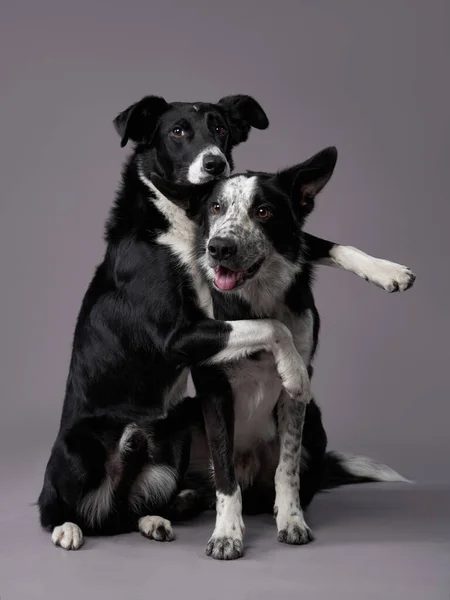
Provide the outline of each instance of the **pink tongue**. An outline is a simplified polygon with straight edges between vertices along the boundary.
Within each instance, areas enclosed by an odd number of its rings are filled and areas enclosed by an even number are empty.
[[[219,268],[215,270],[215,283],[218,288],[222,290],[230,290],[234,288],[237,282],[238,277],[238,273],[227,269],[223,267],[219,267]]]

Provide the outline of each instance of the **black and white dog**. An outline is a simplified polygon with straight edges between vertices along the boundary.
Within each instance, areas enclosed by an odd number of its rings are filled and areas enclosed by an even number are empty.
[[[329,180],[335,168],[337,153],[336,148],[327,148],[305,162],[275,174],[263,173],[238,174],[212,186],[191,186],[173,185],[155,175],[151,179],[161,192],[172,201],[185,204],[187,212],[199,225],[197,258],[205,278],[209,281],[215,318],[225,321],[275,319],[287,327],[310,375],[312,371],[311,363],[317,348],[320,322],[312,291],[313,268],[309,262],[303,232],[304,221],[314,207],[315,198]],[[313,540],[302,512],[314,495],[332,476],[330,469],[346,468],[348,481],[373,479],[404,480],[401,476],[390,468],[366,459],[346,457],[332,453],[326,454],[326,437],[319,410],[307,390],[298,398],[283,391],[273,355],[262,350],[224,367],[232,388],[235,421],[226,427],[234,432],[234,453],[237,483],[229,501],[218,495],[216,535],[220,535],[220,541],[214,535],[206,551],[216,558],[231,559],[241,556],[243,551],[242,490],[246,493],[247,501],[257,505],[258,510],[274,510],[280,542],[299,545]],[[197,475],[197,481],[206,481],[211,470],[209,454],[200,428],[194,436],[191,451],[191,464],[186,479]],[[308,467],[300,479],[302,453]],[[305,441],[302,437],[307,410],[308,414]]]
[[[114,123],[125,145],[129,139],[137,146],[124,168],[121,185],[106,228],[107,251],[86,292],[77,322],[59,432],[52,450],[38,502],[42,526],[52,531],[52,542],[66,549],[77,549],[83,543],[83,533],[107,534],[136,530],[156,540],[172,539],[168,508],[175,497],[189,458],[189,425],[198,408],[195,399],[183,399],[188,372],[192,372],[203,410],[214,469],[219,510],[218,521],[208,552],[215,556],[224,554],[223,532],[237,503],[237,486],[233,463],[233,432],[223,426],[233,420],[232,390],[222,365],[265,349],[274,355],[277,372],[289,399],[308,395],[309,377],[288,327],[275,319],[214,321],[211,289],[193,255],[198,226],[189,217],[185,201],[170,201],[150,181],[154,172],[164,181],[197,184],[228,175],[233,166],[231,148],[246,140],[251,127],[265,129],[269,121],[259,104],[248,96],[226,97],[216,104],[194,103],[171,103],[154,96],[143,99],[119,115]],[[324,261],[352,271],[390,291],[408,288],[414,278],[407,268],[305,235],[302,240],[311,261]]]

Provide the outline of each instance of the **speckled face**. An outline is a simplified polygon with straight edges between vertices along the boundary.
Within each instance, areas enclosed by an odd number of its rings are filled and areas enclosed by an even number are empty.
[[[213,280],[218,291],[229,292],[243,287],[254,296],[269,288],[283,294],[304,264],[302,230],[305,220],[314,208],[316,195],[323,189],[333,173],[337,157],[337,148],[328,147],[304,162],[275,173],[254,173],[238,174],[216,184],[190,185],[173,184],[156,175],[151,179],[155,186],[167,197],[185,207],[187,214],[201,225],[198,248],[200,263],[209,279]]]
[[[205,261],[214,274],[214,284],[220,291],[231,291],[243,286],[264,268],[274,254],[281,254],[294,261],[299,251],[299,225],[296,219],[288,196],[271,184],[270,175],[237,175],[220,184],[208,201],[207,212],[207,235],[205,251]]]

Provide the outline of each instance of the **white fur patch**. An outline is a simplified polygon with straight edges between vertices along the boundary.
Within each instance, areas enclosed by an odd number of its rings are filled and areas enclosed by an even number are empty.
[[[227,237],[238,224],[240,228],[250,228],[258,231],[257,227],[252,221],[249,212],[257,187],[257,180],[256,176],[247,177],[245,176],[236,176],[222,183],[220,189],[217,199],[219,203],[224,203],[224,210],[223,214],[216,217],[212,222],[209,235],[210,239],[218,235],[221,237]]]
[[[208,155],[213,155],[222,157],[225,162],[225,167],[222,177],[228,177],[230,173],[230,166],[223,153],[216,145],[210,145],[202,150],[197,156],[189,167],[187,179],[191,184],[199,184],[210,180],[212,175],[205,170],[203,164],[204,157]]]
[[[95,489],[88,492],[82,500],[79,507],[79,512],[91,526],[99,525],[110,512],[113,505],[114,481],[110,474],[107,472],[103,481],[98,488]]]
[[[216,559],[228,560],[238,558],[243,555],[243,540],[245,529],[242,517],[242,500],[241,491],[238,486],[236,490],[232,495],[227,495],[217,492],[216,497],[216,524],[212,535],[207,545],[206,553]]]
[[[78,525],[70,522],[67,522],[62,525],[54,528],[52,534],[52,541],[55,545],[67,550],[76,550],[80,548],[84,541],[82,532]]]
[[[137,425],[134,423],[130,423],[132,424],[127,425],[124,430],[118,444],[119,454],[123,455],[128,453],[130,450],[130,441],[133,435],[138,429]]]
[[[136,509],[143,505],[152,504],[160,504],[168,501],[175,490],[177,485],[176,471],[167,465],[148,465],[142,472],[133,484],[131,489],[129,501],[131,506]]]
[[[227,495],[217,492],[216,496],[217,502],[217,515],[216,524],[213,536],[222,536],[233,537],[237,536],[242,538],[245,531],[244,523],[242,517],[242,497],[240,488],[238,486],[236,490],[232,495]]]
[[[273,357],[271,353],[263,353],[258,360],[244,359],[226,369],[233,390],[235,423],[234,430],[234,441],[236,452],[247,452],[260,442],[268,442],[275,438],[277,434],[276,424],[272,414],[282,390],[282,383],[277,374]],[[259,463],[251,465],[251,461],[246,460],[246,469],[241,469],[243,472],[239,480],[245,488],[259,468]]]
[[[154,196],[152,200],[157,208],[167,219],[170,224],[169,230],[159,235],[157,239],[157,243],[167,246],[175,257],[183,266],[191,277],[193,287],[199,301],[200,306],[208,316],[212,317],[213,313],[211,295],[208,286],[201,273],[193,254],[195,245],[196,231],[196,226],[187,216],[185,210],[172,202],[162,194],[144,174],[139,169],[139,176],[142,182],[150,189]]]
[[[356,248],[349,246],[336,245],[331,249],[329,258],[317,262],[320,264],[342,268],[357,275],[362,278],[389,292],[393,292],[398,290],[403,291],[407,290],[414,283],[415,276],[408,267],[386,260],[373,257]]]
[[[411,483],[411,481],[407,479],[385,464],[379,463],[367,457],[338,452],[333,452],[334,456],[340,461],[343,468],[356,477],[367,477],[382,482],[404,482]]]
[[[287,327],[278,321],[267,319],[254,320],[232,321],[228,322],[232,328],[225,348],[206,362],[214,364],[233,361],[247,356],[258,351],[265,350],[273,353],[278,374],[282,381],[283,386],[291,397],[300,398],[304,401],[310,401],[310,391],[309,378],[305,364],[295,347],[291,333]]]
[[[144,516],[138,520],[138,528],[141,533],[150,539],[158,541],[172,541],[174,537],[170,521],[158,516]]]

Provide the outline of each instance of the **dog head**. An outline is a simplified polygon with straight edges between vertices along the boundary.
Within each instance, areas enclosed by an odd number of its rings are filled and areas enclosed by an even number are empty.
[[[154,176],[152,181],[171,201],[183,203],[191,217],[198,220],[201,227],[200,259],[207,275],[220,292],[230,292],[245,288],[254,282],[264,285],[275,286],[283,277],[282,272],[296,273],[302,263],[302,229],[306,218],[314,208],[315,197],[324,187],[331,177],[337,160],[337,150],[332,146],[316,154],[308,160],[275,174],[250,172],[233,176],[223,181],[196,186],[186,186],[172,185]]]
[[[232,150],[236,145],[247,140],[251,128],[264,129],[268,128],[268,119],[260,105],[251,96],[239,95],[222,98],[218,103],[168,103],[163,98],[155,96],[147,96],[118,115],[114,121],[114,125],[121,139],[122,148],[130,141],[135,142],[144,176],[149,177],[151,173],[157,173],[160,177],[172,182],[198,184],[227,177],[233,168]]]

